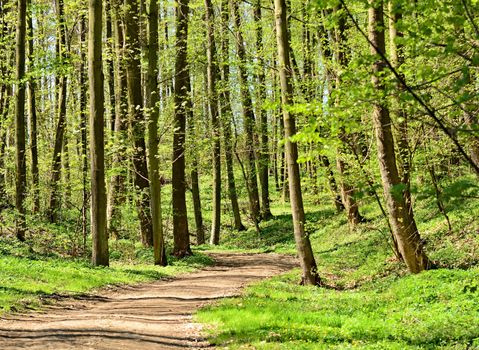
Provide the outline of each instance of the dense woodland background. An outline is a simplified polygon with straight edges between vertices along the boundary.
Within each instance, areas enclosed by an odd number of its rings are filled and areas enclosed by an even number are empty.
[[[422,348],[467,349],[478,348],[479,176],[478,72],[479,62],[479,3],[474,0],[273,0],[137,0],[0,0],[0,307],[7,311],[34,305],[44,294],[85,291],[105,284],[143,281],[212,262],[200,252],[210,248],[297,254],[302,269],[249,289],[246,295],[200,312],[200,320],[219,326],[214,342],[221,344],[252,344],[260,348],[321,348],[415,349]],[[156,270],[143,264],[172,265],[171,270]],[[319,285],[325,288],[297,287],[300,273],[302,284]],[[110,269],[91,268],[95,265],[113,265]]]
[[[109,265],[109,260],[153,258],[155,265],[167,265],[170,253],[179,259],[193,254],[191,247],[222,244],[222,248],[258,249],[294,253],[293,244],[299,257],[303,284],[343,287],[407,270],[414,273],[439,268],[475,269],[479,260],[479,186],[479,126],[478,122],[479,2],[472,0],[365,1],[309,0],[203,0],[150,1],[0,0],[0,196],[1,244],[4,255],[90,259],[94,265]],[[344,254],[332,258],[331,251]]]

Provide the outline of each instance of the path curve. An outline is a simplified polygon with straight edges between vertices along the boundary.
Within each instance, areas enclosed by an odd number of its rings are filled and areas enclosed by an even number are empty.
[[[216,253],[212,255],[216,262],[214,266],[170,280],[162,280],[151,283],[121,288],[115,291],[102,291],[85,301],[63,301],[43,312],[19,314],[0,319],[0,349],[53,349],[57,350],[84,349],[104,350],[129,349],[141,350],[148,349],[179,349],[184,348],[203,349],[212,347],[201,337],[201,326],[192,321],[192,315],[198,308],[221,298],[238,295],[241,288],[250,283],[289,270],[297,265],[292,257],[275,254],[242,254]]]

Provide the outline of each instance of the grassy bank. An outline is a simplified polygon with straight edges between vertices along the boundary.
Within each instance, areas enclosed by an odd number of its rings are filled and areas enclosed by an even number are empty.
[[[385,221],[375,203],[362,201],[361,212],[370,221],[351,231],[343,214],[334,213],[327,198],[319,198],[320,205],[310,205],[307,209],[307,227],[326,288],[299,287],[300,274],[299,270],[260,283],[248,288],[242,297],[229,299],[200,311],[198,320],[208,325],[210,340],[220,348],[241,349],[479,349],[479,203],[475,200],[465,200],[452,196],[447,201],[448,214],[454,229],[449,233],[444,217],[439,213],[435,202],[425,195],[430,190],[426,187],[416,191],[416,217],[428,254],[439,268],[416,275],[408,275],[403,265],[394,259],[390,246],[389,235]],[[288,214],[289,207],[276,200],[273,210],[276,218],[263,224],[261,235],[251,230],[234,237],[227,234],[223,244],[227,247],[253,248],[286,253],[294,253],[291,218]],[[477,187],[471,186],[469,195],[477,195]]]

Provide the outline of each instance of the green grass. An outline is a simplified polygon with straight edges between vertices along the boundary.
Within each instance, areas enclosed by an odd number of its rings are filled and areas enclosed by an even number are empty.
[[[370,221],[351,231],[344,215],[334,213],[328,198],[319,197],[320,205],[307,204],[307,227],[322,277],[327,287],[321,288],[299,286],[300,276],[299,270],[248,287],[242,297],[229,299],[201,310],[197,316],[199,321],[209,325],[210,341],[220,348],[241,349],[479,349],[479,234],[479,204],[477,200],[466,200],[450,189],[459,186],[452,181],[444,186],[444,193],[452,194],[444,200],[453,226],[453,232],[449,233],[444,218],[438,212],[436,204],[429,193],[431,189],[425,186],[415,189],[415,201],[416,218],[428,255],[441,268],[416,275],[409,275],[402,264],[393,258],[387,228],[375,202],[361,200],[361,212]],[[288,206],[276,200],[273,209],[276,219],[261,224],[262,231],[260,235],[252,230],[238,234],[226,233],[223,238],[224,246],[294,254],[291,219]],[[466,189],[470,195],[477,196],[477,188],[472,185]],[[312,203],[314,199],[309,196],[306,203]]]
[[[0,314],[11,311],[15,311],[39,307],[50,299],[52,295],[57,295],[73,296],[91,291],[96,288],[113,285],[131,284],[150,281],[173,276],[193,270],[212,263],[212,259],[203,254],[196,254],[183,260],[171,259],[168,267],[159,267],[152,265],[151,250],[141,250],[142,257],[137,264],[120,260],[113,262],[111,267],[93,267],[86,260],[72,259],[52,256],[48,257],[37,254],[31,250],[30,246],[24,243],[12,242],[4,238],[0,242]]]

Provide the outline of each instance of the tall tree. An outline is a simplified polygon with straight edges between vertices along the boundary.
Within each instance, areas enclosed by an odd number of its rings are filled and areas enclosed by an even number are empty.
[[[228,0],[222,0],[221,5],[221,12],[222,32],[221,49],[222,53],[221,62],[221,82],[223,83],[221,87],[220,97],[222,124],[224,144],[225,160],[227,173],[228,189],[228,194],[231,204],[234,222],[234,226],[236,230],[241,231],[246,229],[242,222],[238,202],[235,177],[234,178],[233,147],[231,122],[232,114],[229,87],[229,49],[228,31],[229,25],[229,9]]]
[[[392,119],[397,123],[397,132],[396,136],[397,142],[399,166],[399,172],[402,183],[406,185],[404,194],[408,210],[412,210],[410,187],[411,156],[410,152],[408,132],[408,115],[400,100],[400,94],[404,91],[404,87],[397,82],[396,87],[400,93],[396,93],[393,97]],[[397,23],[402,20],[402,13],[401,2],[396,0],[389,0],[389,28],[390,52],[391,62],[395,69],[399,69],[404,62],[404,48],[402,44],[397,42],[403,37],[403,33],[397,29]]]
[[[134,175],[134,181],[138,196],[137,203],[138,215],[140,220],[140,224],[142,241],[145,246],[152,246],[153,242],[151,213],[150,212],[149,187],[145,137],[143,102],[143,93],[141,67],[141,47],[140,42],[139,9],[137,0],[127,0],[124,18],[125,26],[125,47],[128,96],[131,134],[133,139],[134,149],[133,159]]]
[[[339,136],[341,143],[338,149],[337,160],[337,168],[339,176],[339,180],[342,202],[345,208],[349,223],[353,227],[360,223],[363,219],[359,212],[359,207],[355,197],[356,190],[351,183],[350,174],[350,166],[346,160],[348,140],[352,138],[359,139],[353,135],[349,134],[342,128]],[[334,33],[334,41],[336,54],[335,58],[337,66],[337,70],[335,78],[335,89],[339,90],[341,87],[341,80],[342,70],[346,69],[348,64],[348,59],[346,49],[346,16],[339,6],[334,11],[338,17],[338,23]],[[335,104],[339,105],[338,99]]]
[[[241,30],[241,18],[239,12],[239,7],[238,0],[231,0],[232,13],[236,42],[236,49],[239,61],[238,66],[240,90],[241,90],[241,97],[244,127],[246,136],[246,148],[248,169],[247,173],[246,182],[248,189],[249,196],[251,217],[253,221],[258,222],[260,218],[260,203],[257,179],[257,175],[255,155],[255,136],[254,138],[255,119],[249,86],[248,75],[246,67],[247,60],[246,55],[246,50],[243,36]]]
[[[299,167],[297,162],[298,158],[298,153],[297,144],[291,141],[291,137],[296,134],[296,130],[295,119],[288,109],[291,104],[293,95],[292,76],[292,71],[290,63],[288,27],[287,16],[287,9],[285,0],[274,0],[276,32],[278,55],[278,65],[281,84],[281,96],[286,140],[285,149],[288,166],[290,199],[292,212],[295,242],[302,270],[302,283],[310,285],[316,285],[320,284],[320,278],[308,234],[305,229],[305,217],[301,187]]]
[[[33,10],[31,5],[31,1],[27,1],[27,6],[30,7],[29,12],[27,26],[28,24],[28,46],[29,66],[29,70],[31,74],[28,84],[29,113],[30,121],[30,140],[31,162],[32,184],[33,206],[33,212],[37,213],[40,209],[39,182],[38,155],[37,128],[36,94],[36,85],[35,71],[34,45],[33,16]]]
[[[270,209],[269,186],[269,149],[268,126],[268,117],[266,112],[263,108],[263,104],[266,98],[265,66],[263,42],[262,14],[261,7],[261,0],[256,0],[254,7],[254,16],[256,36],[256,53],[258,61],[257,75],[258,85],[257,102],[258,106],[257,109],[259,116],[260,151],[259,153],[258,160],[259,176],[261,188],[261,213],[262,219],[267,220],[272,219],[272,214]]]
[[[207,31],[207,59],[208,61],[207,70],[208,102],[209,112],[212,122],[213,152],[213,202],[212,225],[210,240],[211,244],[215,245],[219,244],[221,210],[221,161],[220,138],[220,129],[218,105],[217,84],[219,73],[218,63],[216,53],[214,19],[214,8],[211,0],[205,0]]]
[[[89,191],[87,183],[88,171],[87,140],[87,85],[86,58],[85,48],[86,38],[85,38],[87,29],[86,26],[86,15],[82,13],[80,20],[80,25],[79,29],[80,35],[80,54],[79,77],[79,90],[80,122],[81,144],[81,154],[82,192],[82,224],[83,246],[84,250],[86,248],[87,232],[87,216]]]
[[[173,217],[173,230],[174,244],[173,255],[180,257],[191,255],[190,241],[188,227],[186,200],[185,158],[186,119],[188,114],[188,110],[191,110],[190,83],[189,66],[187,58],[188,23],[189,9],[189,0],[175,0],[176,8],[176,48],[175,71],[174,98],[174,124],[173,147],[172,172],[172,195]]]
[[[110,180],[107,204],[107,226],[110,233],[118,236],[120,228],[120,217],[119,206],[126,200],[125,190],[126,174],[127,170],[123,165],[126,159],[126,145],[128,125],[128,100],[127,77],[125,65],[124,25],[121,18],[120,10],[121,0],[114,0],[112,3],[112,17],[114,25],[115,51],[116,61],[114,66],[116,75],[115,80],[116,83],[115,92],[116,109],[115,114],[115,122],[113,135],[114,143],[117,148],[113,158],[113,167],[115,170]]]
[[[89,0],[89,24],[88,47],[89,75],[90,99],[90,119],[91,141],[90,146],[91,168],[91,227],[93,247],[92,250],[92,263],[96,266],[100,265],[109,266],[108,236],[106,226],[106,194],[105,175],[104,152],[104,86],[102,66],[102,0]]]
[[[157,0],[150,0],[149,6],[148,29],[148,40],[149,44],[148,51],[147,93],[148,117],[148,150],[150,193],[150,204],[153,234],[154,256],[154,261],[155,265],[159,265],[166,266],[167,262],[163,234],[161,203],[161,185],[159,172],[158,145],[159,90],[158,81],[158,53],[159,49],[158,36],[159,8]]]
[[[17,86],[15,100],[15,125],[16,131],[15,135],[16,143],[16,207],[17,213],[16,236],[20,241],[24,241],[26,228],[25,219],[25,212],[24,201],[26,193],[26,145],[25,106],[25,84],[24,79],[25,75],[26,43],[26,11],[27,0],[18,0],[17,15],[16,40],[16,82]]]
[[[401,181],[398,171],[391,125],[391,120],[386,102],[377,100],[373,105],[373,113],[372,118],[376,133],[379,163],[384,193],[389,213],[389,218],[392,229],[397,241],[399,250],[409,270],[413,273],[417,273],[428,268],[430,264],[428,258],[424,252],[421,240],[412,211],[408,209],[404,195],[404,185]],[[385,54],[385,36],[382,0],[370,0],[368,9],[370,50],[372,55]],[[379,92],[383,92],[385,88],[382,78],[386,66],[384,60],[378,57],[372,66],[372,85]]]
[[[58,116],[52,160],[50,185],[51,189],[48,213],[51,222],[56,222],[58,218],[57,216],[60,204],[60,198],[59,187],[61,178],[62,156],[62,151],[64,143],[64,138],[66,127],[67,91],[67,74],[61,69],[57,74],[56,83],[58,83],[57,98],[57,112]],[[67,53],[67,32],[64,11],[64,0],[56,0],[57,22],[57,51],[58,59],[62,66],[66,63]]]

